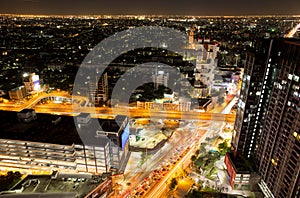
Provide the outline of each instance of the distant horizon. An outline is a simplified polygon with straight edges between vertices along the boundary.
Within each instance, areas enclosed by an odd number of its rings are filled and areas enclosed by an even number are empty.
[[[131,17],[136,16],[141,17],[139,16],[152,17],[161,17],[165,16],[172,17],[197,17],[201,18],[212,17],[226,17],[230,18],[239,17],[277,17],[275,16],[284,17],[300,17],[300,14],[259,14],[239,15],[195,15],[175,14],[28,14],[8,13],[0,13],[0,16],[29,16],[34,17],[34,16],[38,17],[49,16],[99,16],[118,16]]]
[[[290,0],[280,1],[282,0],[252,0],[251,2],[247,2],[239,0],[163,0],[153,0],[149,1],[143,0],[109,0],[111,1],[103,0],[32,0],[1,0],[0,5],[0,13],[6,14],[29,15],[155,15],[204,16],[252,16],[271,15],[275,16],[280,15],[300,15],[300,1]]]

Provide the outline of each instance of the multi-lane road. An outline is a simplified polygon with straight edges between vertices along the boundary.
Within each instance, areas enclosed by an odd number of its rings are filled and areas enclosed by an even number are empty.
[[[190,160],[192,155],[194,155],[200,143],[204,141],[206,137],[210,136],[212,132],[216,132],[213,130],[209,130],[205,132],[207,133],[197,134],[197,138],[191,139],[190,144],[190,145],[187,152],[163,178],[162,180],[155,184],[155,186],[150,189],[148,193],[143,196],[144,197],[155,198],[159,198],[163,196],[168,190],[168,181],[175,176],[175,173],[181,169],[188,166],[190,164],[191,160]],[[211,125],[215,126],[219,129],[221,129],[222,122],[217,122],[215,123],[211,123]],[[213,129],[216,127],[210,127]]]
[[[24,109],[33,108],[35,108],[39,102],[46,98],[66,98],[72,100],[73,102],[74,107],[77,106],[85,106],[80,104],[83,104],[81,103],[87,104],[88,102],[89,101],[85,98],[87,97],[77,96],[72,96],[66,92],[60,91],[62,92],[56,92],[46,93],[42,92],[35,95],[30,99],[27,101],[17,102],[19,103],[12,102],[0,103],[0,110],[16,111],[20,111]],[[62,110],[62,106],[59,105],[61,104],[57,104],[57,109],[58,109]]]
[[[174,111],[168,111],[148,109],[144,109],[132,108],[124,106],[115,107],[111,108],[107,107],[89,107],[85,105],[89,102],[85,97],[79,96],[72,96],[65,92],[57,92],[47,93],[41,92],[29,100],[22,104],[9,102],[7,103],[0,103],[0,110],[17,111],[21,111],[22,109],[31,108],[35,109],[37,113],[45,113],[65,115],[70,115],[75,116],[81,113],[91,113],[92,117],[98,117],[120,115],[125,115],[134,118],[144,117],[145,118],[175,119],[186,120],[210,120],[231,122],[235,122],[235,115],[233,114],[216,113],[202,112],[196,112],[192,111],[188,112]],[[73,100],[73,105],[61,104],[40,105],[39,103],[42,99],[51,97],[72,98]]]
[[[119,115],[124,115],[128,116],[132,118],[144,118],[163,119],[167,119],[190,120],[211,120],[218,121],[235,122],[235,114],[225,114],[217,113],[201,112],[197,112],[189,111],[191,112],[169,111],[152,110],[133,108],[129,109],[125,107],[110,108],[106,107],[95,107],[97,108],[89,107],[77,107],[73,109],[70,105],[59,105],[55,106],[38,106],[34,107],[37,113],[45,113],[67,115],[73,115],[75,116],[81,113],[91,113],[91,117],[99,117]]]
[[[196,112],[192,111],[188,112],[172,111],[167,111],[148,109],[142,109],[126,107],[122,107],[122,106],[110,108],[108,107],[91,107],[83,106],[78,103],[74,105],[62,104],[48,104],[44,105],[38,104],[41,99],[48,97],[68,97],[67,93],[58,93],[54,94],[42,94],[32,99],[25,104],[14,104],[10,103],[0,105],[0,110],[19,111],[25,108],[34,108],[37,113],[46,113],[64,115],[68,115],[75,116],[81,113],[90,113],[93,118],[109,116],[113,117],[116,115],[125,115],[131,118],[167,119],[186,120],[198,120],[215,121],[211,125],[212,127],[221,123],[229,122],[231,123],[235,121],[235,114],[225,114],[225,109],[222,113]],[[192,141],[189,144],[189,150],[162,179],[152,187],[149,190],[144,196],[151,197],[159,197],[165,193],[168,189],[167,186],[167,182],[173,177],[175,173],[183,167],[189,164],[192,155],[194,154],[197,147],[205,138],[208,135],[214,130],[209,129],[206,134],[202,134],[196,138],[188,138]],[[142,177],[146,174],[147,176],[147,171],[145,171],[144,174],[139,175]],[[84,99],[79,98],[78,101],[84,101]],[[220,125],[216,128],[222,128]]]
[[[45,113],[61,115],[71,115],[75,116],[81,113],[91,113],[92,117],[98,117],[120,115],[124,115],[128,116],[132,118],[151,118],[168,119],[191,120],[210,120],[231,122],[235,122],[235,114],[226,114],[218,113],[200,112],[189,111],[191,112],[171,111],[153,110],[123,107],[117,107],[113,108],[105,107],[84,107],[77,105],[72,105],[57,104],[53,105],[40,105],[30,106],[35,109],[37,113]],[[19,111],[29,106],[28,104],[21,105],[11,104],[4,105],[0,105],[0,110]],[[32,103],[36,103],[41,97],[32,101]],[[44,94],[41,98],[45,97]]]

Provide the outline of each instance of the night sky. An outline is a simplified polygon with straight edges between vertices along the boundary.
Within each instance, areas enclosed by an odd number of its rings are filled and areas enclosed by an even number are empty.
[[[300,15],[300,0],[249,0],[251,1],[243,0],[153,0],[149,1],[141,0],[0,0],[0,13],[5,14],[87,14],[153,14],[196,15],[200,16],[207,15],[246,15],[267,14],[265,15],[274,14],[291,14]]]

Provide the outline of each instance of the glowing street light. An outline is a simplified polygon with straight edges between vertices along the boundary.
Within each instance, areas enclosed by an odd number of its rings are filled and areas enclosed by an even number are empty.
[[[23,73],[23,76],[24,78],[29,76],[29,74],[27,73]]]

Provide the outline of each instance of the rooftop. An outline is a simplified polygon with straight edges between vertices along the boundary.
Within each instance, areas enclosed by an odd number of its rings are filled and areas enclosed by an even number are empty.
[[[74,118],[70,116],[54,115],[37,113],[37,119],[27,123],[20,122],[17,118],[17,112],[4,111],[0,111],[0,126],[2,130],[0,132],[0,138],[4,139],[23,140],[23,141],[40,142],[54,144],[70,145],[75,144],[82,144],[82,140],[78,134],[76,127],[74,123]],[[128,117],[124,116],[116,116],[116,119],[91,119],[91,125],[96,126],[97,122],[98,122],[102,129],[102,130],[112,132],[119,132],[120,127],[117,123],[123,121]],[[51,122],[58,120],[59,116],[61,119],[57,122]]]
[[[51,175],[30,175],[26,176],[23,180],[10,190],[17,190],[23,188],[23,192],[20,194],[10,194],[6,196],[9,197],[65,197],[83,197],[85,196],[98,186],[104,181],[105,181],[106,177],[101,175],[88,178],[84,177],[84,175],[81,177],[82,174],[78,174],[75,176],[71,174],[65,174],[66,178],[51,178]]]
[[[246,174],[251,172],[252,170],[253,172],[250,162],[243,158],[242,156],[238,155],[234,156],[234,153],[232,152],[228,153],[227,154],[235,169],[238,175],[240,172],[240,174],[245,173],[243,174],[247,173]]]

